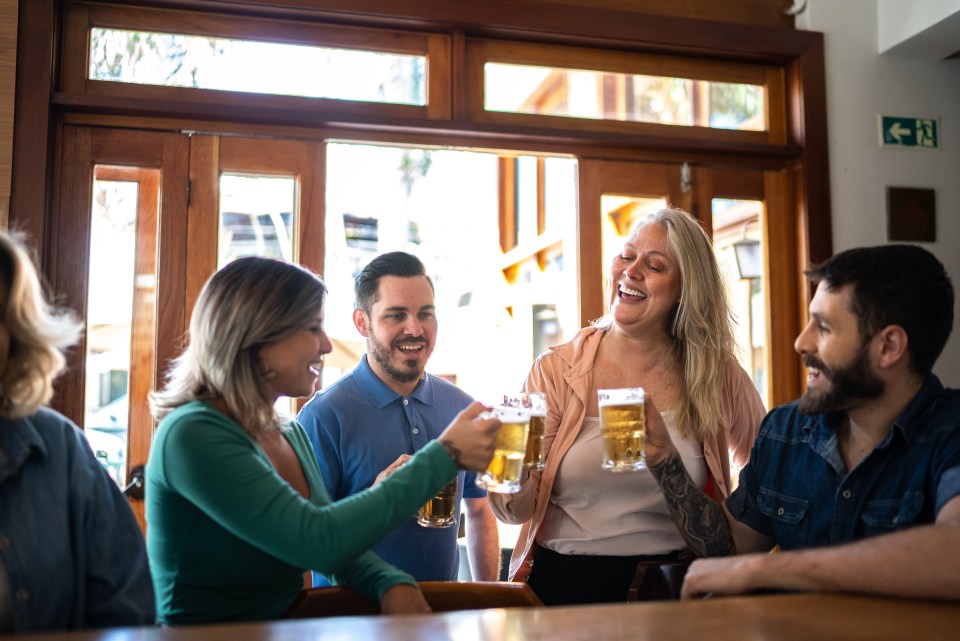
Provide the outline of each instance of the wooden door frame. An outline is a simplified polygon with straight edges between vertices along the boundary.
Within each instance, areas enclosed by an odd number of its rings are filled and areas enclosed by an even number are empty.
[[[808,295],[807,286],[800,272],[795,269],[799,254],[795,235],[797,222],[793,214],[791,176],[788,171],[767,171],[701,166],[690,167],[689,189],[685,192],[681,180],[682,164],[651,163],[581,159],[578,168],[580,220],[578,267],[581,286],[581,326],[602,315],[604,307],[603,277],[608,269],[601,255],[601,194],[613,192],[623,195],[642,196],[664,194],[669,204],[690,212],[708,231],[712,229],[712,199],[719,198],[765,201],[766,207],[764,230],[764,270],[767,277],[764,295],[767,314],[764,320],[767,343],[765,353],[769,392],[766,401],[772,407],[795,399],[802,391],[802,365],[793,345],[803,321],[799,300]]]
[[[193,6],[230,13],[251,12],[267,17],[305,17],[359,25],[414,29],[453,34],[455,55],[462,55],[464,36],[475,36],[635,50],[659,51],[679,55],[709,55],[720,59],[779,64],[784,68],[789,106],[787,115],[788,141],[800,151],[789,163],[794,176],[792,202],[805,245],[800,264],[823,261],[832,254],[823,35],[813,32],[641,14],[636,12],[554,5],[549,12],[535,5],[496,0],[474,5],[420,1],[398,5],[388,0],[303,0],[278,6],[265,0],[197,1]],[[84,109],[83,105],[58,104],[56,100],[59,74],[57,54],[63,0],[21,0],[19,13],[12,191],[10,205],[10,221],[37,239],[47,239],[52,202],[50,198],[56,154],[55,134],[64,112]],[[390,132],[452,133],[451,140],[482,136],[493,143],[514,139],[521,148],[535,149],[550,142],[550,136],[538,135],[522,141],[528,134],[515,128],[471,125],[463,120],[462,99],[454,82],[453,118],[428,127],[416,122],[390,122]],[[384,129],[381,122],[356,122],[350,127],[359,132]],[[154,0],[150,5],[178,7],[191,5],[183,0]],[[676,143],[653,138],[647,142],[651,150],[662,150]],[[615,154],[617,150],[616,136],[597,138]],[[38,247],[40,261],[45,263],[48,247]],[[141,105],[158,113],[162,106]],[[698,153],[696,144],[686,151]],[[281,120],[291,114],[275,114]]]

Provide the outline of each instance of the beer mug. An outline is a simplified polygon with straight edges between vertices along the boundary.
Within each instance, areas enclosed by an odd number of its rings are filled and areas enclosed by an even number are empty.
[[[524,459],[524,466],[533,471],[541,471],[545,468],[544,455],[544,439],[546,408],[546,402],[545,395],[539,391],[526,394],[526,400],[529,404],[531,413],[526,451]]]
[[[417,521],[420,526],[430,528],[447,528],[456,524],[456,504],[459,474],[448,484],[443,487],[434,497],[429,500],[419,509]]]
[[[505,403],[494,408],[490,414],[500,420],[501,424],[496,439],[494,456],[486,471],[479,475],[476,480],[477,486],[496,493],[516,493],[520,488],[520,481],[526,449],[531,410],[513,399],[505,399]]]
[[[604,454],[601,468],[613,471],[633,471],[645,468],[644,453],[645,420],[644,405],[644,390],[640,388],[621,388],[615,389],[598,390],[598,402],[600,417],[600,427]]]

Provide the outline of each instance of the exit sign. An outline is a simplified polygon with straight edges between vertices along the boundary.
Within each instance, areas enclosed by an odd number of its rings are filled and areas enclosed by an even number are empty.
[[[890,116],[880,115],[880,141],[882,147],[918,148],[925,149],[939,149],[939,133],[938,118],[919,117]]]

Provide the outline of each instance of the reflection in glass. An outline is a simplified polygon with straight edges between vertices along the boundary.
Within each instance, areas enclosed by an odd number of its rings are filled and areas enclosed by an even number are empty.
[[[251,255],[275,258],[289,261],[293,261],[293,215],[296,199],[296,182],[295,178],[223,174],[220,183],[220,219],[218,253],[218,268],[236,258]]]
[[[766,130],[764,86],[669,77],[496,63],[485,63],[485,110],[494,111],[581,118],[760,131]]]
[[[111,29],[95,27],[91,29],[89,79],[129,83],[349,100],[426,106],[426,57],[382,52],[175,34]]]
[[[763,267],[763,235],[761,229],[763,206],[761,201],[714,199],[712,205],[714,250],[723,274],[736,323],[734,328],[738,349],[738,356],[744,369],[751,374],[755,386],[763,399],[767,403],[767,380],[765,322],[766,317],[764,296],[765,278]]]
[[[87,300],[85,409],[84,426],[86,435],[96,456],[118,484],[124,485],[129,417],[129,381],[134,285],[138,189],[138,182],[94,180],[90,242],[90,257]]]

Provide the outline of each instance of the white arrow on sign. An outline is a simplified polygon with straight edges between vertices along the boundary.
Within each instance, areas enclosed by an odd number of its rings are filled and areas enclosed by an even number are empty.
[[[899,122],[895,122],[889,129],[888,131],[892,137],[896,140],[897,143],[902,143],[901,136],[910,133],[910,130],[902,128]]]

